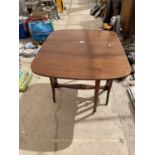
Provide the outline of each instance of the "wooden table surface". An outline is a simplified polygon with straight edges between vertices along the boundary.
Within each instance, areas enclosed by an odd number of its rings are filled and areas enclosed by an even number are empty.
[[[131,73],[131,69],[126,56],[123,48],[116,33],[108,31],[88,30],[61,30],[53,32],[49,35],[47,39],[44,43],[40,51],[36,57],[33,61],[31,66],[34,73],[44,76],[51,77],[63,78],[68,79],[95,80],[105,80],[118,78],[123,77]]]

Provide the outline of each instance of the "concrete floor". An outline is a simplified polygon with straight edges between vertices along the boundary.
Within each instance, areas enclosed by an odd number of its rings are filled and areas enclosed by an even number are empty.
[[[134,155],[135,138],[134,133],[135,128],[134,115],[134,108],[128,96],[126,88],[123,84],[123,82],[114,81],[108,106],[104,106],[106,96],[106,92],[101,94],[99,98],[99,102],[96,114],[92,114],[94,90],[77,90],[62,88],[56,90],[56,97],[57,101],[55,105],[52,100],[52,94],[48,78],[39,76],[33,73],[33,78],[29,88],[25,93],[20,93],[20,120],[20,134],[19,132],[20,140],[20,155],[97,155]],[[95,19],[89,15],[89,11],[93,3],[88,0],[64,0],[67,10],[61,15],[61,19],[53,22],[55,30],[64,29],[96,29],[102,25],[100,19]],[[27,58],[21,57],[22,67],[23,70],[30,70],[30,65],[33,59],[34,58]],[[87,81],[65,80],[59,79],[58,82],[63,83],[81,83],[94,84],[94,81]],[[106,83],[102,80],[102,84]]]

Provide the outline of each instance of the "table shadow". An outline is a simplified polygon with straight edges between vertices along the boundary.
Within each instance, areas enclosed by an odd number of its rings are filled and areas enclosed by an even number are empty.
[[[24,150],[44,152],[51,151],[56,151],[64,149],[69,146],[72,142],[73,138],[74,124],[74,119],[76,112],[77,105],[76,104],[77,90],[71,91],[73,90],[67,90],[67,93],[63,93],[63,98],[61,94],[62,92],[58,90],[56,92],[56,96],[57,102],[53,104],[52,95],[50,84],[36,84],[30,86],[26,92],[21,95],[19,109],[19,140],[20,144],[19,145],[20,149]],[[63,105],[61,103],[63,99]]]
[[[22,94],[20,98],[19,113],[19,146],[21,150],[25,150],[43,152],[57,151],[62,150],[70,146],[72,143],[74,132],[74,124],[81,120],[86,118],[93,114],[93,101],[94,97],[86,98],[78,97],[77,90],[73,89],[62,88],[60,89],[56,89],[56,103],[53,103],[52,97],[52,93],[51,88],[49,83],[42,83],[40,84],[35,84],[30,86],[25,93]],[[82,114],[87,114],[78,120],[75,120],[75,116],[84,115]],[[104,105],[98,104],[99,107]]]

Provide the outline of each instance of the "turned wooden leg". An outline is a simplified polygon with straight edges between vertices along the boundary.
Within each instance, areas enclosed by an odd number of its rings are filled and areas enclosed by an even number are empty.
[[[107,80],[106,84],[107,90],[106,105],[105,103],[106,107],[108,105],[109,97],[112,85],[113,80]]]
[[[57,78],[54,78],[50,77],[50,82],[53,95],[53,102],[55,103],[56,102],[55,95],[55,86],[57,83]]]
[[[97,105],[98,103],[98,99],[100,86],[100,80],[96,80],[95,83],[95,91],[94,102],[94,106],[93,113],[96,112]]]

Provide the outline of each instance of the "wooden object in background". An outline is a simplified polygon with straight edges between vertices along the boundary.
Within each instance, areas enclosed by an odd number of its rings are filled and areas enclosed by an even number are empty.
[[[122,0],[121,9],[121,24],[124,34],[127,35],[132,31],[136,31],[134,30],[135,22],[135,0]]]

